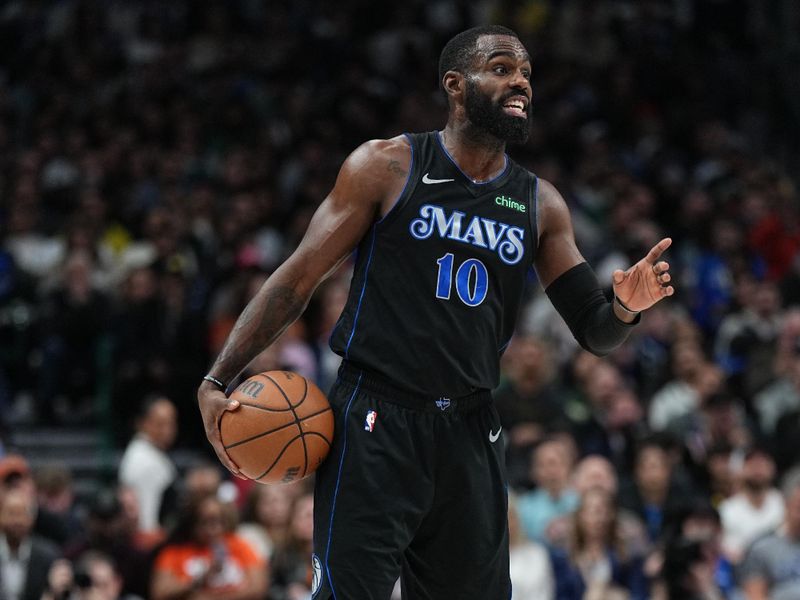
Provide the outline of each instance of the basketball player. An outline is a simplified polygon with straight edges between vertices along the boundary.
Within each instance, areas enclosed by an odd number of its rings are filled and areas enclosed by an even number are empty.
[[[318,209],[299,248],[266,282],[245,309],[197,394],[208,437],[223,464],[235,475],[239,471],[221,446],[218,424],[222,412],[239,406],[222,392],[249,361],[300,316],[315,288],[357,248],[358,252],[348,301],[331,337],[332,348],[344,358],[338,380],[328,394],[336,417],[335,442],[316,479],[314,535],[314,599],[386,600],[400,574],[405,600],[504,600],[509,598],[507,503],[501,428],[489,391],[498,384],[499,359],[512,336],[528,270],[533,266],[549,297],[582,346],[602,356],[624,341],[640,312],[673,293],[667,264],[659,259],[671,242],[664,238],[630,269],[613,273],[614,300],[609,303],[597,278],[576,248],[568,208],[556,189],[506,157],[505,145],[527,140],[532,92],[530,56],[513,31],[500,27],[483,27],[462,32],[447,43],[440,57],[440,81],[449,102],[449,118],[444,130],[366,142],[345,160],[332,191]]]

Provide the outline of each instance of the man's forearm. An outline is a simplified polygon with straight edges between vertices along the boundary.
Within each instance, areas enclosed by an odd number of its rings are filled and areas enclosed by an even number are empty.
[[[562,317],[581,346],[585,349],[597,355],[603,356],[624,342],[638,318],[634,318],[630,321],[621,319],[614,302],[608,302],[593,270],[585,262],[577,265],[560,276],[546,288],[546,292],[551,301]]]
[[[237,320],[220,353],[210,370],[210,374],[226,383],[231,381],[256,355],[273,342],[302,314],[310,295],[298,292],[297,286],[281,282],[271,285],[269,280],[248,304]]]

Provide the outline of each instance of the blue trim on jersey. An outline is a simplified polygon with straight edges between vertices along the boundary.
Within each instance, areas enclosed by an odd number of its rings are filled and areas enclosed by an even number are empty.
[[[477,182],[471,179],[461,168],[446,148],[441,138],[441,132],[437,131],[436,134],[436,138],[441,148],[452,163],[472,184],[479,185],[486,185],[495,181],[504,175],[505,175],[509,167],[508,155],[504,153],[504,167],[498,175],[489,180],[481,182]]]
[[[374,243],[376,235],[376,223],[372,228],[372,236],[369,253],[364,272],[364,280],[357,307],[350,336],[345,351],[345,358],[349,358],[349,348],[356,331],[359,314],[367,283],[370,264],[373,255]]]
[[[343,422],[343,443],[336,483],[333,497],[331,505],[331,512],[325,558],[325,567],[332,594],[334,600],[336,600],[336,595],[329,567],[329,561],[332,533],[336,502],[340,485],[344,459],[347,445],[347,426],[350,409],[353,401],[359,389],[363,372],[361,372],[355,387],[346,407]]]
[[[376,224],[382,223],[387,217],[393,213],[399,202],[404,195],[408,187],[413,172],[414,160],[414,146],[412,138],[408,133],[402,134],[408,139],[411,152],[409,167],[405,183],[402,190],[395,200],[390,209],[383,217],[376,222]]]

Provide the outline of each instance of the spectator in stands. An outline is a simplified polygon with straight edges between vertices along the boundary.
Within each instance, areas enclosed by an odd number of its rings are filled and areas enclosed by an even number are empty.
[[[122,593],[123,581],[113,561],[109,556],[99,552],[89,551],[80,557],[75,567],[68,561],[62,559],[55,561],[51,567],[48,577],[48,587],[40,600],[143,600],[138,596]]]
[[[32,475],[27,461],[19,454],[10,454],[0,459],[0,499],[8,492],[17,490],[22,491],[34,498],[38,497],[36,483]],[[59,514],[52,512],[43,506],[39,506],[35,512],[34,533],[53,542],[58,546],[62,546],[71,538],[68,526]]]
[[[37,469],[34,477],[38,494],[38,503],[41,510],[46,510],[61,526],[58,531],[63,531],[64,540],[58,540],[62,546],[79,537],[82,529],[82,525],[75,496],[75,491],[71,472],[65,464],[53,463],[41,467]]]
[[[76,250],[67,257],[63,269],[63,282],[44,299],[40,321],[42,332],[42,366],[40,370],[37,409],[42,422],[78,423],[97,418],[95,399],[101,379],[111,375],[101,369],[105,361],[100,353],[108,351],[111,303],[107,295],[98,289],[92,279],[93,260],[86,250]]]
[[[581,497],[591,490],[600,489],[616,499],[618,492],[618,478],[612,464],[607,458],[597,455],[590,455],[579,461],[574,470],[572,486]],[[617,520],[617,529],[620,540],[624,543],[627,554],[643,556],[650,546],[645,528],[639,517],[628,509],[618,507],[616,516]],[[558,546],[566,549],[568,540],[572,534],[570,525],[575,522],[571,514],[559,519],[565,522],[563,540]],[[561,538],[553,536],[553,542],[558,542]],[[551,530],[557,529],[551,524]]]
[[[707,453],[704,467],[706,472],[705,485],[701,487],[705,496],[710,502],[712,506],[718,509],[720,504],[735,493],[735,479],[732,464],[738,454],[734,453],[733,448],[726,444],[720,444],[709,448]]]
[[[161,395],[153,395],[145,398],[142,403],[140,413],[136,423],[137,432],[128,445],[122,457],[119,468],[119,482],[135,492],[139,505],[139,529],[145,532],[157,531],[160,526],[159,516],[165,493],[175,482],[177,473],[174,463],[167,453],[175,440],[177,431],[177,415],[175,407],[171,400]]]
[[[212,597],[240,600],[262,600],[268,585],[264,563],[244,539],[226,532],[223,504],[212,495],[193,499],[180,513],[180,519],[165,545],[156,557],[149,597],[153,600],[170,600],[178,597],[190,600]]]
[[[250,490],[242,515],[242,522],[237,529],[237,534],[247,540],[264,560],[270,560],[276,548],[284,545],[287,537],[293,499],[288,485],[258,485]]]
[[[721,371],[706,360],[699,345],[693,342],[675,343],[672,349],[672,359],[674,378],[657,391],[651,400],[648,418],[650,427],[655,431],[667,430],[671,422],[697,409],[701,404],[703,398],[718,391],[722,382]]]
[[[287,536],[285,543],[275,549],[273,564],[273,595],[277,594],[276,587],[284,591],[286,600],[303,600],[311,594],[313,572],[310,558],[313,550],[313,493],[304,493],[293,500]]]
[[[723,529],[723,549],[729,560],[735,564],[740,562],[747,548],[754,540],[778,527],[784,520],[784,499],[779,490],[774,487],[775,465],[771,455],[762,448],[754,447],[747,452],[739,475],[740,491],[720,504],[719,511],[721,516]]]
[[[59,550],[50,542],[32,534],[37,507],[35,499],[28,491],[17,489],[5,493],[0,506],[0,597],[9,600],[39,600],[47,584],[47,576],[50,566],[59,555]]]
[[[685,463],[689,470],[695,486],[706,489],[711,482],[707,472],[710,451],[714,448],[724,447],[741,454],[753,443],[753,436],[745,415],[745,407],[740,399],[725,393],[716,393],[701,399],[701,404],[697,409],[672,421],[668,428],[682,444],[685,451]]]
[[[690,501],[677,513],[671,528],[666,534],[663,546],[647,561],[660,566],[658,581],[653,587],[653,597],[659,600],[669,600],[676,598],[695,600],[717,600],[734,598],[735,584],[733,567],[721,553],[721,543],[722,529],[719,514],[704,500]]]
[[[134,490],[124,485],[120,485],[117,490],[117,498],[121,506],[122,518],[123,524],[121,528],[125,535],[130,538],[135,548],[146,552],[151,550],[164,540],[166,535],[164,528],[148,531],[143,531],[140,527],[140,512],[138,498],[135,493]]]
[[[782,356],[783,362],[783,375],[775,379],[761,391],[754,396],[754,407],[757,413],[762,430],[765,434],[770,435],[774,433],[782,417],[787,414],[796,415],[800,410],[800,344],[795,340],[792,345],[791,351]]]
[[[638,399],[623,378],[619,368],[607,361],[596,361],[582,353],[578,358],[583,364],[579,384],[584,392],[588,410],[588,414],[577,420],[574,427],[575,437],[582,455],[599,454],[609,459],[616,468],[623,472],[628,471],[632,463],[635,450],[635,441],[641,434],[641,408]]]
[[[521,526],[517,511],[517,501],[514,495],[510,493],[508,519],[510,554],[510,576],[512,584],[512,595],[511,600],[553,600],[555,590],[551,562],[546,547],[527,538]]]
[[[771,281],[756,281],[750,274],[742,274],[736,284],[737,296],[740,308],[724,317],[715,338],[714,357],[723,368],[731,383],[743,397],[750,397],[769,383],[772,378],[772,365],[775,354],[776,344],[784,321],[780,293],[775,283]]]
[[[98,551],[110,556],[118,566],[122,578],[124,592],[144,597],[148,594],[147,586],[150,563],[150,557],[148,552],[137,547],[133,534],[128,528],[124,513],[115,489],[101,489],[94,496],[90,502],[84,526],[84,536],[66,548],[64,554],[66,558],[75,561],[87,551]]]
[[[692,491],[684,489],[673,476],[674,465],[673,460],[661,442],[653,437],[642,441],[638,448],[632,481],[625,482],[620,491],[619,504],[637,515],[645,525],[647,533],[651,542],[658,540],[666,520],[679,503],[689,495]]]
[[[785,476],[782,488],[783,497],[786,508],[785,515],[780,528],[755,541],[747,554],[740,573],[741,584],[746,600],[791,600],[800,597],[800,571],[798,567],[800,560],[800,471],[794,469]]]
[[[532,479],[536,482],[536,489],[521,495],[518,502],[518,510],[523,529],[529,538],[536,541],[547,541],[547,526],[556,518],[571,512],[577,508],[579,499],[577,493],[570,487],[570,483],[574,461],[574,451],[569,442],[557,437],[548,437],[541,441],[531,454]]]
[[[550,431],[564,427],[567,423],[562,409],[554,365],[549,347],[544,343],[530,336],[521,336],[512,340],[508,349],[505,372],[509,378],[495,391],[494,399],[509,446],[507,452],[507,467],[512,485],[524,480],[531,449]]]
[[[556,586],[556,598],[560,600],[582,600],[586,598],[629,598],[633,600],[646,600],[649,596],[648,584],[643,571],[643,562],[641,556],[629,555],[619,531],[614,497],[600,488],[588,490],[581,498],[579,508],[574,512],[571,540],[566,551],[555,549],[551,552]]]

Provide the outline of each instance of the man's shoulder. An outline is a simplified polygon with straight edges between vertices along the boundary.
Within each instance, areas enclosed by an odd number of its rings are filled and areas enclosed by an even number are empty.
[[[411,148],[411,142],[408,134],[401,134],[392,138],[378,139],[371,139],[361,144],[353,153],[360,153],[369,158],[392,158],[398,155],[409,155]]]

